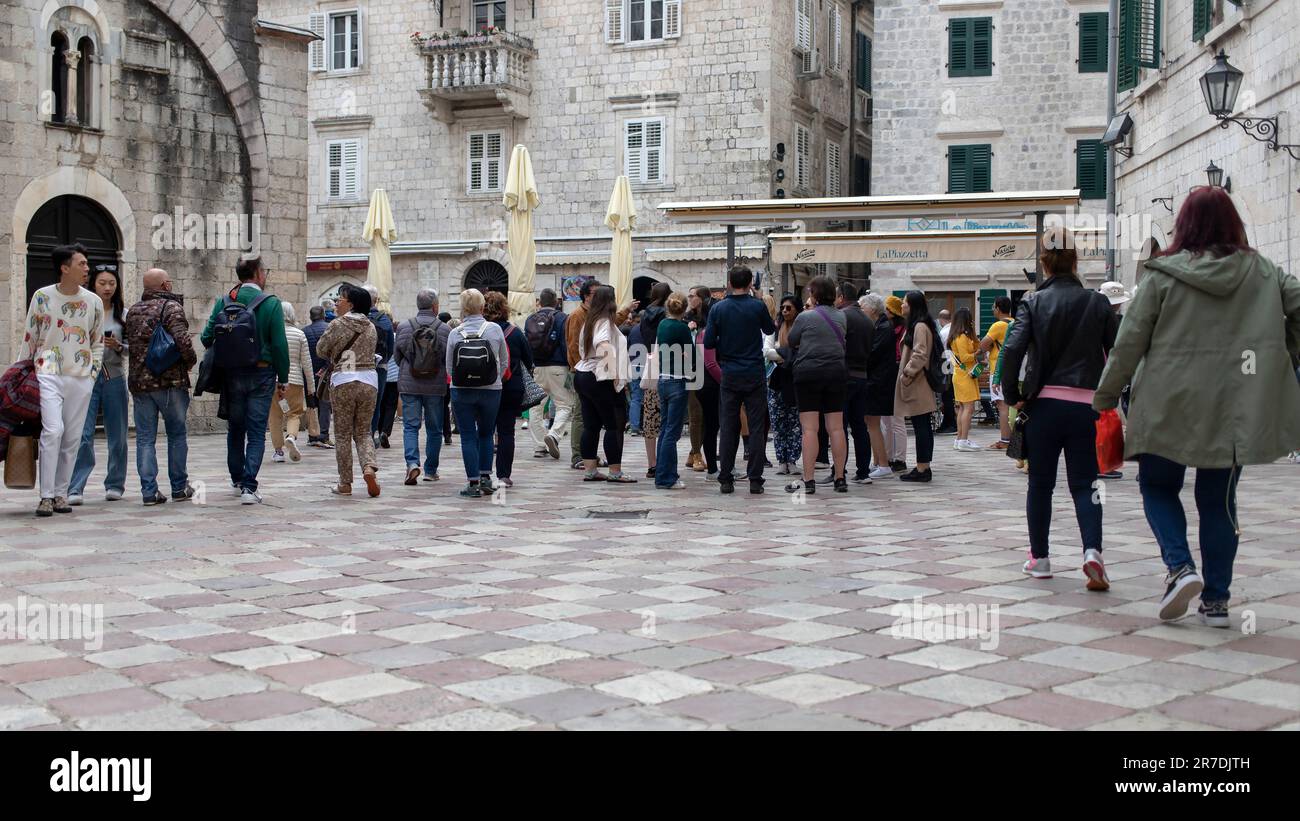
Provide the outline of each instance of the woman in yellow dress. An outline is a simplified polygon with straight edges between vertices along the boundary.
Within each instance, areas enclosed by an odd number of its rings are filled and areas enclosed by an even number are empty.
[[[976,366],[979,345],[971,312],[968,308],[960,308],[956,312],[948,338],[948,346],[953,365],[952,378],[955,402],[957,406],[957,434],[953,449],[961,451],[976,451],[981,449],[969,439],[970,430],[976,405],[979,401],[978,372]]]

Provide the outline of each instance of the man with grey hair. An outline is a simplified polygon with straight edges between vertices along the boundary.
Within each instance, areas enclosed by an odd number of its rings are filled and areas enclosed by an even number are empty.
[[[377,331],[376,353],[380,358],[376,365],[378,384],[377,398],[371,423],[371,431],[375,446],[385,448],[389,447],[387,434],[379,429],[384,409],[388,378],[388,363],[392,358],[395,345],[395,331],[391,316],[380,309],[379,291],[375,285],[367,282],[363,287],[371,295],[372,305],[369,316]]]
[[[425,481],[437,481],[445,418],[445,400],[448,390],[445,366],[447,341],[451,328],[438,318],[439,304],[437,291],[425,288],[416,295],[417,315],[397,328],[394,360],[399,368],[398,388],[401,400],[404,454],[407,470],[405,485],[416,485],[422,474]],[[421,423],[426,433],[424,466],[420,463],[419,436]]]
[[[337,317],[336,310],[336,304],[334,300],[326,298],[322,301],[320,306],[323,312],[323,317],[326,322],[331,322]]]

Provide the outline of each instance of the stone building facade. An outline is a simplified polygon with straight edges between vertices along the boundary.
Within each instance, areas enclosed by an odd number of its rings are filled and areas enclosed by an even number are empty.
[[[290,301],[303,299],[306,225],[307,115],[305,56],[311,33],[259,19],[259,4],[254,0],[9,0],[0,27],[0,71],[8,104],[0,132],[0,198],[12,215],[0,221],[0,287],[7,294],[0,315],[0,359],[11,362],[21,340],[29,293],[57,278],[48,259],[51,246],[77,240],[89,246],[91,266],[116,265],[128,306],[140,295],[140,273],[154,266],[169,270],[177,291],[184,294],[192,331],[199,334],[216,296],[234,283],[233,267],[244,251],[259,251],[271,270],[273,289]],[[215,410],[206,398],[195,406],[192,424],[201,429],[215,422]]]
[[[1212,163],[1224,170],[1224,180],[1244,220],[1252,246],[1287,270],[1295,273],[1300,257],[1300,163],[1283,151],[1274,151],[1232,122],[1223,127],[1208,112],[1198,81],[1214,63],[1214,55],[1223,49],[1232,65],[1244,73],[1234,114],[1249,117],[1279,117],[1279,141],[1283,144],[1300,144],[1300,20],[1294,0],[1250,0],[1240,6],[1221,0],[1205,3],[1209,20],[1194,20],[1194,3],[1165,2],[1162,7],[1161,68],[1141,68],[1134,88],[1119,95],[1118,111],[1130,115],[1134,124],[1129,138],[1133,156],[1117,158],[1118,209],[1121,216],[1148,215],[1151,223],[1146,232],[1120,238],[1119,273],[1128,284],[1136,284],[1143,272],[1138,258],[1171,242],[1175,215],[1192,187],[1207,184],[1206,168]],[[1167,210],[1156,198],[1172,198]]]
[[[384,188],[399,228],[393,255],[394,309],[399,317],[411,313],[418,288],[436,287],[446,310],[457,312],[455,296],[463,287],[504,287],[508,265],[501,191],[513,145],[524,144],[530,151],[542,204],[533,218],[538,245],[537,287],[561,287],[571,276],[607,277],[610,235],[603,218],[617,175],[630,171],[639,222],[634,237],[636,291],[643,294],[656,279],[681,287],[724,284],[725,236],[721,226],[675,227],[656,210],[662,202],[736,198],[757,199],[853,193],[852,155],[869,156],[869,130],[863,120],[851,145],[855,28],[869,37],[870,3],[841,0],[515,0],[407,3],[390,0],[279,0],[273,16],[316,31],[326,39],[310,63],[308,288],[314,299],[366,278],[366,245],[360,236],[372,190]],[[741,233],[738,256],[765,272],[766,238],[760,233]],[[493,24],[505,33],[479,38],[455,36]],[[415,32],[448,38],[413,44]]]
[[[1035,191],[1084,189],[1080,224],[1105,224],[1104,152],[1097,147],[1107,125],[1105,51],[1098,52],[1097,31],[1106,31],[1107,0],[877,0],[875,8],[875,53],[872,194],[915,195],[989,191]],[[875,264],[872,270],[872,289],[889,293],[921,288],[942,308],[971,307],[982,329],[991,321],[993,300],[1002,294],[1017,298],[1030,285],[1023,271],[1033,260],[1010,262]],[[1000,220],[880,221],[872,226],[878,230],[914,230],[930,228],[1033,227],[1033,218]],[[1080,266],[1087,281],[1096,286],[1104,276],[1104,264],[1094,258]]]

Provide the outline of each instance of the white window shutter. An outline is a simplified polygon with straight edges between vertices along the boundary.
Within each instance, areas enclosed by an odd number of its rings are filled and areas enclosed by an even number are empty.
[[[471,192],[481,191],[483,187],[484,175],[485,137],[484,133],[470,133],[468,137],[468,154],[469,160],[467,170],[467,190]]]
[[[625,39],[625,27],[624,12],[625,0],[605,0],[605,30],[607,43],[623,43]]]
[[[810,133],[806,127],[797,124],[796,129],[796,183],[801,188],[807,188],[810,183],[811,174]]]
[[[645,171],[645,182],[662,182],[666,176],[666,170],[664,166],[664,129],[665,121],[661,119],[646,120],[644,127],[646,156]]]
[[[826,170],[826,196],[831,197],[841,196],[841,151],[839,143],[827,141]]]
[[[831,29],[827,35],[832,39],[831,50],[832,69],[839,71],[843,66],[842,53],[842,12],[839,5],[833,5],[831,13]]]
[[[796,39],[796,48],[805,53],[810,53],[813,47],[812,8],[812,0],[796,0],[796,25],[795,29]]]
[[[682,6],[682,0],[665,0],[665,6],[664,11],[665,15],[664,36],[665,39],[673,39],[680,38],[681,34]]]
[[[310,72],[326,71],[326,48],[327,44],[326,15],[322,13],[310,13],[309,18],[309,30],[323,39],[311,41],[308,48],[309,68]]]
[[[327,178],[327,198],[334,199],[341,197],[342,157],[342,146],[340,142],[332,141],[327,144],[327,156],[326,160]]]
[[[349,199],[357,198],[360,193],[360,140],[348,140],[343,142],[343,171],[342,196]]]
[[[503,149],[503,136],[501,132],[490,132],[486,136],[485,154],[487,158],[487,171],[485,177],[485,191],[498,191],[503,189],[502,168],[504,162]]]
[[[632,120],[625,123],[625,144],[624,148],[625,162],[625,173],[631,182],[644,182],[645,155],[644,138],[644,122],[637,120]]]

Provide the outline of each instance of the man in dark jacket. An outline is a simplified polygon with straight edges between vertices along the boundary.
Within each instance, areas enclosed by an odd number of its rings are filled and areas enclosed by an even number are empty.
[[[145,506],[166,503],[167,497],[159,491],[157,483],[158,470],[155,445],[160,413],[167,433],[168,469],[172,498],[179,501],[193,498],[194,492],[187,479],[187,437],[186,418],[189,401],[189,370],[198,362],[183,305],[183,295],[172,292],[172,283],[166,271],[154,267],[144,274],[142,299],[130,308],[124,320],[124,334],[129,350],[128,387],[133,399],[136,434],[136,461]],[[146,366],[146,359],[155,330],[160,324],[171,335],[181,359],[157,375]]]
[[[271,402],[284,397],[287,390],[290,362],[282,307],[277,297],[269,295],[254,308],[260,352],[256,364],[237,371],[225,371],[221,400],[228,405],[227,465],[233,485],[240,494],[241,504],[249,505],[262,503],[257,480],[264,454]],[[246,306],[253,304],[263,295],[269,273],[260,258],[242,259],[235,268],[240,284],[225,295]],[[216,320],[222,313],[224,299],[218,299],[200,339],[207,348],[216,343]]]
[[[392,356],[396,341],[394,325],[390,316],[379,309],[379,296],[377,288],[372,285],[365,285],[365,289],[370,293],[373,305],[368,316],[377,329],[376,353],[381,357],[376,366],[378,377],[377,399],[371,425],[372,436],[376,447],[380,446],[379,426],[383,410],[383,399],[386,390],[387,376],[387,365]],[[388,447],[386,438],[382,447]]]
[[[749,456],[747,471],[751,494],[762,494],[768,420],[765,371],[762,344],[762,335],[776,333],[775,324],[765,304],[750,293],[754,275],[748,267],[737,263],[728,271],[729,295],[711,306],[704,338],[704,348],[715,350],[722,375],[720,402],[720,439],[721,445],[719,479],[720,491],[725,494],[733,493],[735,458],[740,436],[740,409],[744,407],[749,429]]]
[[[422,423],[426,431],[425,455],[423,477],[425,481],[437,481],[440,452],[443,443],[444,407],[448,386],[444,361],[450,327],[438,318],[439,306],[437,291],[423,288],[416,296],[417,312],[415,317],[400,324],[397,330],[394,358],[400,369],[399,388],[402,410],[404,454],[407,468],[405,485],[415,485],[421,474],[419,451],[419,432]],[[432,328],[433,372],[417,374],[414,369],[417,363],[417,333],[425,328]]]
[[[871,451],[870,438],[866,422],[867,408],[868,362],[874,334],[874,325],[862,311],[858,303],[859,288],[850,282],[840,282],[837,287],[835,307],[843,311],[847,322],[845,339],[846,351],[845,361],[848,375],[846,401],[844,413],[854,451],[856,471],[852,481],[859,484],[872,484],[869,476]]]
[[[545,390],[555,409],[554,420],[548,432],[540,411],[536,414],[529,412],[529,429],[535,444],[534,455],[539,457],[549,455],[558,460],[560,456],[559,439],[567,432],[570,419],[577,404],[576,395],[568,385],[569,377],[565,328],[567,316],[559,305],[559,297],[553,289],[542,289],[538,299],[537,314],[549,317],[550,327],[547,343],[551,350],[549,356],[543,356],[546,350],[539,348],[532,351],[536,366],[533,375],[536,382]]]
[[[317,355],[317,343],[328,327],[324,305],[310,308],[310,324],[303,328],[303,332],[308,342],[313,370],[318,381],[331,363]],[[318,400],[317,414],[319,435],[309,435],[309,445],[320,448],[332,448],[329,438],[331,405],[328,400]]]

